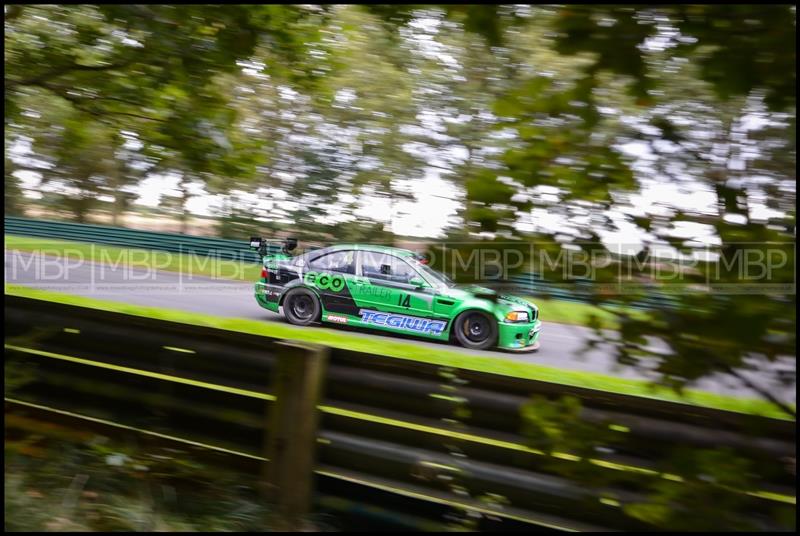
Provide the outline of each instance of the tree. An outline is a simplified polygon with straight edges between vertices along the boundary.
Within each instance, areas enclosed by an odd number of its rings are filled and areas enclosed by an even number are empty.
[[[39,148],[38,156],[46,166],[40,169],[43,184],[60,186],[60,202],[78,222],[86,222],[90,210],[96,205],[98,198],[113,189],[113,177],[120,173],[119,164],[115,156],[115,132],[104,124],[94,120],[86,114],[63,105],[50,107],[41,115],[38,127],[32,132],[33,145]]]
[[[193,181],[209,178],[209,169],[228,148],[218,134],[226,132],[235,119],[218,87],[220,75],[238,70],[237,60],[248,59],[259,41],[268,40],[275,57],[284,60],[270,63],[270,71],[302,83],[308,83],[307,69],[299,69],[307,43],[315,39],[316,25],[305,20],[324,16],[324,10],[306,6],[212,6],[89,5],[83,6],[14,6],[5,10],[6,47],[5,96],[7,126],[23,124],[31,110],[24,105],[33,96],[47,94],[97,122],[136,133],[144,145],[146,154],[156,159],[160,167],[184,171]]]

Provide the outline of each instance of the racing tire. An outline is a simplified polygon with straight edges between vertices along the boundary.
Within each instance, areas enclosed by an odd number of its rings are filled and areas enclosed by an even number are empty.
[[[288,322],[294,325],[307,326],[312,324],[318,321],[321,315],[321,305],[317,295],[312,291],[302,287],[289,290],[286,295],[283,301],[283,313]]]
[[[486,313],[475,310],[470,311],[466,311],[458,315],[453,324],[453,332],[460,345],[466,348],[484,350],[492,347],[496,345],[498,336],[498,328],[495,319]]]

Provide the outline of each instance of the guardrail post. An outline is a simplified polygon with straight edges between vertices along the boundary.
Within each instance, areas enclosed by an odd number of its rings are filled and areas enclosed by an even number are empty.
[[[310,511],[312,494],[318,419],[317,406],[321,398],[329,351],[326,347],[286,341],[278,343],[277,357],[272,392],[276,399],[267,415],[266,446],[266,456],[269,461],[264,467],[265,499],[276,508],[274,521],[281,526],[274,529],[296,530],[300,528]]]

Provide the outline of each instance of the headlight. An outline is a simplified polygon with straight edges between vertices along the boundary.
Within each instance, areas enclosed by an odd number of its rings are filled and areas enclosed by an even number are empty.
[[[509,322],[528,322],[528,313],[525,311],[513,311],[506,314],[505,320]]]

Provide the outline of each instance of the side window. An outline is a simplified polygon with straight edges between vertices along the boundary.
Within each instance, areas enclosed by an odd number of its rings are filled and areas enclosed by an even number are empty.
[[[371,279],[388,281],[398,283],[407,283],[414,277],[418,276],[417,272],[407,263],[401,259],[392,255],[366,251],[362,251],[362,275]]]
[[[312,259],[309,263],[309,269],[317,271],[329,271],[347,274],[355,274],[355,250],[345,250],[326,254]]]

